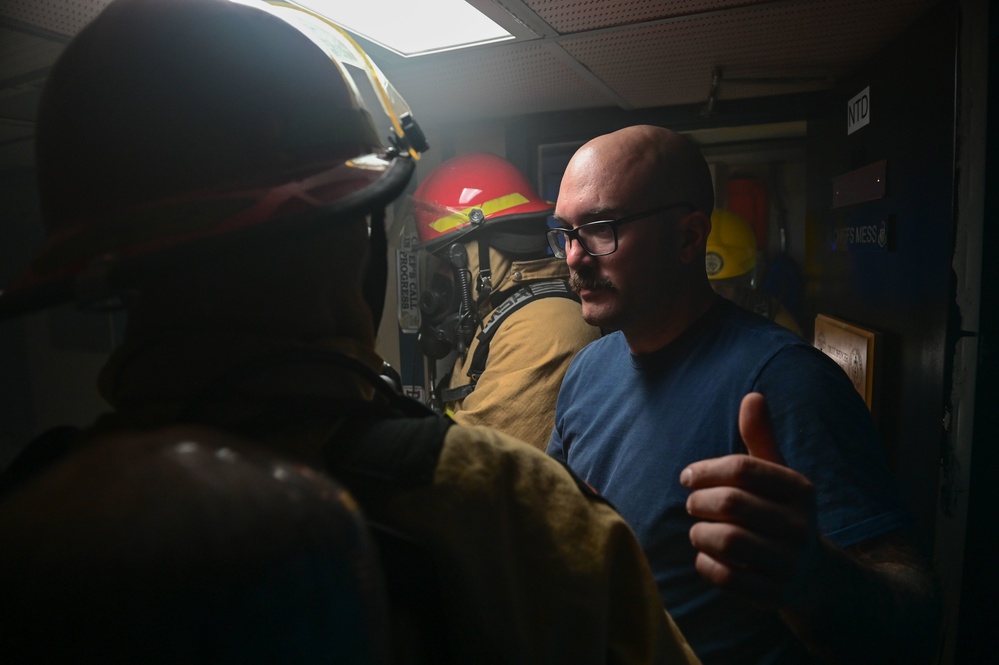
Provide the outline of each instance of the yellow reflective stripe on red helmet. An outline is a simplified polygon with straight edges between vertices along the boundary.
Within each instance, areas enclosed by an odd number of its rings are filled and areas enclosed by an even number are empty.
[[[528,198],[518,193],[512,193],[482,203],[450,214],[431,223],[430,228],[439,233],[445,233],[454,229],[468,224],[471,211],[475,209],[480,209],[486,218],[496,213],[504,211],[529,202]]]

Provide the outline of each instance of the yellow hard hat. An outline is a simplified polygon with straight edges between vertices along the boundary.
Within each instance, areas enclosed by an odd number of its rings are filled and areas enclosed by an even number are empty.
[[[741,217],[727,210],[716,208],[711,217],[712,229],[707,240],[706,249],[706,267],[708,278],[712,280],[728,279],[746,274],[756,267],[757,251],[754,232],[748,223]]]

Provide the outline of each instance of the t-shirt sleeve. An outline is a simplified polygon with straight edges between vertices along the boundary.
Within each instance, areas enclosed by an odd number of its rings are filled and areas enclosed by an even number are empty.
[[[905,517],[895,480],[888,466],[882,442],[866,405],[841,368],[818,350],[804,344],[786,346],[761,369],[753,389],[766,396],[780,452],[787,464],[810,479],[816,487],[819,528],[826,537],[844,547],[896,530],[904,525]]]

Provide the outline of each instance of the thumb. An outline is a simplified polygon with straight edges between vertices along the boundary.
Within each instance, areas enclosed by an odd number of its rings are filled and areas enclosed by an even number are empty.
[[[744,396],[740,406],[738,424],[740,434],[751,456],[771,462],[784,465],[784,461],[777,447],[765,398],[761,393],[753,392]]]

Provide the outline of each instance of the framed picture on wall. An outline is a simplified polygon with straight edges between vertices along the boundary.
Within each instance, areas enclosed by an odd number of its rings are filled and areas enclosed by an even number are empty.
[[[823,314],[818,314],[815,321],[813,345],[831,358],[842,367],[858,392],[864,400],[869,410],[873,411],[877,386],[875,380],[878,345],[878,332]]]

